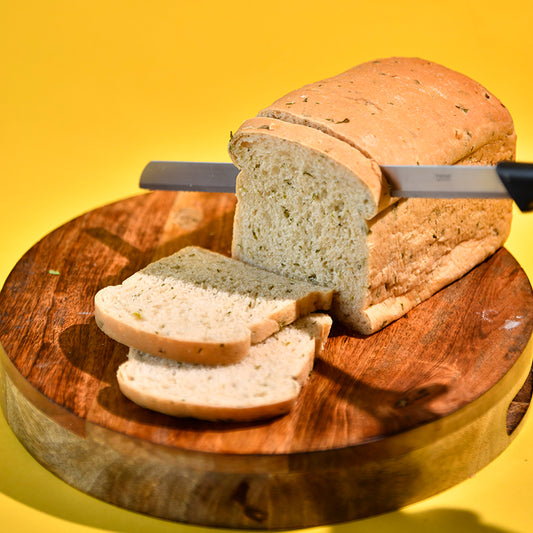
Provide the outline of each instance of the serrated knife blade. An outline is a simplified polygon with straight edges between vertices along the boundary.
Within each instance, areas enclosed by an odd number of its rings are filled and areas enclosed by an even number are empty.
[[[512,198],[523,212],[533,210],[533,163],[501,162],[494,166],[478,166],[456,165],[443,166],[423,165],[386,165],[381,167],[384,175],[389,182],[392,196],[399,197],[452,198]],[[151,161],[145,166],[140,179],[140,187],[152,190],[172,190],[222,192],[235,192],[236,177],[239,171],[232,163],[177,161]]]
[[[212,192],[235,192],[236,177],[239,171],[232,163],[177,161],[151,161],[145,166],[140,179],[140,187],[152,190],[178,190]]]

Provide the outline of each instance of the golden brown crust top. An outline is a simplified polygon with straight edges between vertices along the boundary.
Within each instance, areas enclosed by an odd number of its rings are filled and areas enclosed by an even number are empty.
[[[350,144],[380,164],[452,164],[463,159],[482,146],[497,139],[504,144],[514,147],[515,137],[512,119],[508,111],[498,99],[481,85],[467,76],[427,60],[416,58],[393,57],[364,63],[336,76],[307,85],[284,96],[262,111],[259,115],[307,125],[321,130]]]

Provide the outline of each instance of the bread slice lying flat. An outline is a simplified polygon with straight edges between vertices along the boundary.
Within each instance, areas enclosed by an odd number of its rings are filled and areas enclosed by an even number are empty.
[[[417,198],[393,199],[380,168],[381,164],[486,165],[514,158],[516,138],[510,113],[495,96],[471,78],[424,59],[399,57],[368,62],[335,76],[290,92],[241,125],[230,141],[229,152],[234,162],[241,170],[237,182],[237,203],[231,254],[240,260],[292,278],[311,281],[336,289],[331,311],[335,319],[364,334],[376,332],[448,284],[456,280],[502,246],[510,230],[512,203],[508,200],[444,200]]]
[[[251,347],[249,354],[243,361],[234,364],[219,366],[211,366],[183,363],[149,355],[130,348],[128,360],[119,367],[117,374],[119,386],[124,395],[139,405],[158,412],[180,417],[191,417],[209,420],[225,420],[246,421],[273,417],[288,412],[294,404],[312,368],[315,355],[319,355],[330,331],[332,320],[327,314],[314,313],[298,320],[262,342]]]
[[[123,344],[153,355],[186,362],[209,364],[229,364],[240,360],[248,354],[251,345],[260,342],[293,321],[314,311],[329,309],[332,299],[332,290],[305,282],[291,280],[202,248],[191,246],[149,265],[127,279],[121,285],[105,287],[95,295],[95,316],[98,326],[110,337]]]

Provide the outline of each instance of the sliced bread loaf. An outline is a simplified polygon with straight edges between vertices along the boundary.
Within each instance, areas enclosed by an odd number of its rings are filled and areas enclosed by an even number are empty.
[[[308,280],[336,289],[331,311],[335,319],[364,334],[373,333],[399,317],[449,283],[459,278],[503,245],[510,230],[512,203],[507,200],[392,199],[379,165],[392,164],[491,164],[514,157],[516,138],[510,114],[495,96],[470,78],[435,63],[416,58],[391,58],[365,63],[339,75],[293,91],[242,124],[229,143],[230,156],[241,171],[237,181],[237,205],[234,224],[232,255],[240,260],[295,279]]]
[[[332,290],[306,282],[294,281],[199,247],[191,246],[149,265],[127,279],[121,285],[105,287],[95,295],[95,317],[98,325],[107,335],[121,343],[147,353],[180,361],[208,364],[227,364],[240,360],[248,354],[250,346],[263,340],[300,317],[317,310],[328,310],[332,300]]]
[[[273,417],[288,412],[294,404],[312,368],[315,355],[319,355],[330,331],[332,320],[327,314],[314,313],[298,320],[262,342],[251,347],[249,354],[243,361],[229,365],[211,366],[183,363],[149,355],[130,348],[127,361],[120,366],[117,373],[118,383],[123,394],[137,404],[152,410],[179,417],[192,417],[201,419],[246,421]]]

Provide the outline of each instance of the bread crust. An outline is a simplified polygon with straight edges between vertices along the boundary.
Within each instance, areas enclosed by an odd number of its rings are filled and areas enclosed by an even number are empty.
[[[188,404],[155,396],[148,395],[135,387],[123,378],[119,369],[118,378],[121,391],[125,396],[138,405],[147,409],[180,418],[192,418],[210,421],[226,421],[245,422],[272,418],[289,412],[296,401],[296,396],[267,406],[245,407],[214,407],[209,405],[195,404]]]
[[[421,198],[413,198],[400,201],[372,221],[368,240],[369,256],[368,289],[357,328],[366,335],[379,330],[466,273],[493,253],[504,243],[510,231],[511,217],[511,202],[507,200],[453,200],[445,201]]]
[[[380,165],[393,164],[455,164],[488,143],[495,142],[507,152],[500,158],[507,159],[513,155],[516,138],[512,118],[503,104],[481,84],[462,74],[439,64],[419,58],[390,57],[364,63],[335,76],[305,86],[287,94],[259,113],[263,117],[272,117],[317,128],[355,147]]]
[[[95,312],[95,319],[100,329],[109,337],[128,346],[133,346],[140,351],[174,360],[192,362],[209,365],[222,364],[230,364],[241,360],[248,354],[252,340],[252,333],[248,328],[243,328],[240,336],[229,339],[202,342],[198,340],[177,339],[173,337],[167,337],[130,325],[115,317],[112,313],[106,312],[104,307],[96,299]],[[273,329],[273,324],[267,323],[268,332]]]

